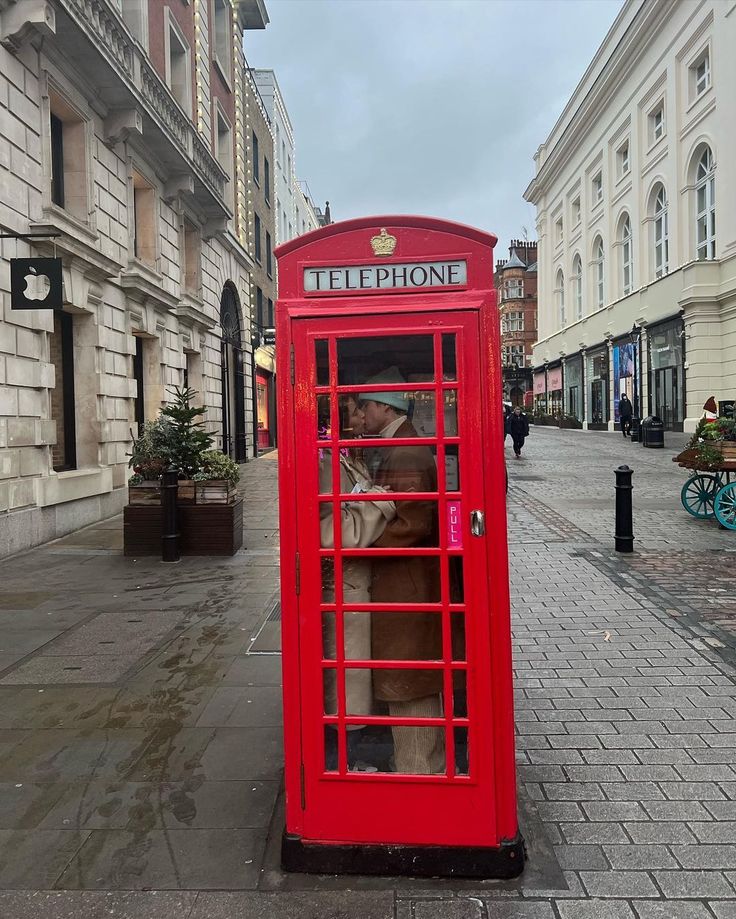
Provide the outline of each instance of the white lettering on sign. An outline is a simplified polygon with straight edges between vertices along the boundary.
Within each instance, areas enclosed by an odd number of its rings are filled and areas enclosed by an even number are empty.
[[[467,263],[463,260],[447,261],[329,267],[316,267],[304,268],[304,292],[354,291],[382,289],[423,288],[461,286],[467,284]]]

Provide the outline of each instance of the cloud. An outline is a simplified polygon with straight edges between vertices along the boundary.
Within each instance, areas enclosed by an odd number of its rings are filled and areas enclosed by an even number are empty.
[[[524,227],[535,237],[535,212],[521,197],[534,172],[533,154],[546,137],[621,7],[621,0],[269,0],[271,22],[266,31],[246,34],[246,54],[252,66],[274,68],[295,130],[297,168],[319,202],[329,198],[334,219],[377,213],[425,213],[479,226],[500,235],[499,256]]]

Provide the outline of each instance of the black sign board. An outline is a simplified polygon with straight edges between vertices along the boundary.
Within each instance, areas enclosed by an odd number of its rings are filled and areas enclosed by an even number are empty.
[[[275,345],[276,341],[276,332],[274,328],[265,328],[262,332],[262,343],[264,346]]]
[[[10,260],[11,286],[11,310],[43,309],[61,309],[63,299],[62,262],[61,258],[17,258]]]
[[[736,417],[736,400],[726,400],[724,401],[719,401],[719,414],[721,417],[732,418]]]

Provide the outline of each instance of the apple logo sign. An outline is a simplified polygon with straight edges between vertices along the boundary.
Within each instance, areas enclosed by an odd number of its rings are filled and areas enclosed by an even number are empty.
[[[11,259],[11,309],[61,309],[63,301],[62,268],[61,258],[29,258],[27,259]]]
[[[25,293],[26,299],[34,301],[42,301],[46,299],[50,292],[51,288],[51,282],[47,275],[41,274],[37,274],[35,268],[31,266],[29,274],[24,276],[24,281],[26,286]]]

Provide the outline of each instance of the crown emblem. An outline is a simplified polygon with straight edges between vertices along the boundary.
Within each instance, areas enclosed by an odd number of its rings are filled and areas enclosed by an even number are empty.
[[[376,256],[391,256],[395,249],[397,242],[396,237],[388,233],[385,228],[381,228],[380,233],[371,238],[371,244],[373,252]]]

